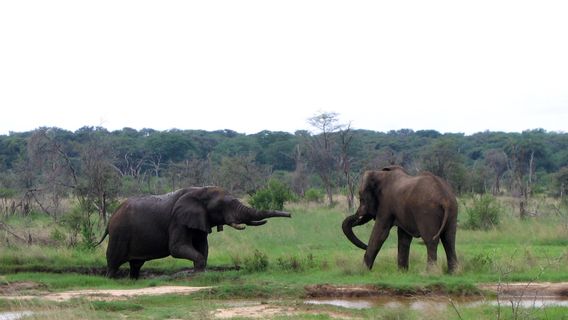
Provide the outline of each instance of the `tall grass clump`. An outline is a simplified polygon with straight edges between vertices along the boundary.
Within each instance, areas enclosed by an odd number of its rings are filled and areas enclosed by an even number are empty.
[[[465,229],[480,230],[489,230],[499,225],[501,221],[501,217],[503,214],[503,209],[496,198],[494,196],[487,194],[478,196],[474,196],[472,200],[472,204],[466,208],[467,219],[464,225]]]

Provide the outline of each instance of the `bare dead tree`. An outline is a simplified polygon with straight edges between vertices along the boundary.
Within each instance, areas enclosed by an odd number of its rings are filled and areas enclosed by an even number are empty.
[[[508,169],[508,159],[506,154],[503,150],[499,149],[490,149],[485,152],[484,158],[486,165],[492,170],[494,178],[493,179],[493,183],[491,189],[494,196],[500,193],[501,184],[501,180],[503,175]]]
[[[52,135],[50,129],[43,129],[35,130],[28,142],[28,159],[27,186],[27,194],[40,208],[44,212],[56,219],[60,208],[61,200],[69,191],[74,189],[77,184],[77,175],[75,167],[64,148],[63,144]]]
[[[78,189],[77,195],[84,204],[86,211],[91,206],[96,209],[102,222],[106,225],[108,213],[108,205],[117,195],[120,182],[119,176],[113,163],[114,157],[113,151],[110,145],[98,136],[93,134],[83,148],[81,152],[82,176],[80,186]]]
[[[168,167],[166,175],[169,177],[172,188],[172,190],[176,190],[178,188],[190,186],[201,186],[206,185],[210,174],[209,162],[206,160],[194,158],[192,159],[187,159],[178,163],[171,163]]]
[[[347,191],[347,199],[349,212],[353,209],[354,205],[355,183],[355,179],[352,174],[351,169],[351,164],[353,160],[350,154],[350,149],[353,138],[353,133],[351,129],[351,124],[349,123],[346,127],[339,129],[340,147],[341,151],[340,156],[340,165],[346,183]]]
[[[335,175],[339,166],[339,162],[337,154],[334,149],[336,148],[336,144],[332,137],[333,133],[342,127],[338,123],[338,114],[333,112],[323,112],[308,119],[308,123],[319,130],[319,134],[307,137],[305,142],[307,155],[309,164],[312,169],[320,178],[326,191],[329,205],[333,206],[333,193],[335,185]]]
[[[270,176],[272,170],[270,166],[259,165],[254,161],[255,155],[251,153],[247,155],[239,155],[231,157],[224,157],[221,161],[220,165],[213,170],[214,174],[211,176],[216,184],[225,188],[231,193],[240,194],[244,193],[249,194],[253,193],[264,185]]]
[[[294,149],[293,157],[295,162],[295,169],[292,175],[292,188],[296,194],[304,196],[306,190],[308,186],[308,180],[307,165],[302,155],[301,149],[299,143]]]

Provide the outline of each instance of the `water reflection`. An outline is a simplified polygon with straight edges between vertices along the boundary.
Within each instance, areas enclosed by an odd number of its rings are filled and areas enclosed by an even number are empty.
[[[33,315],[33,312],[29,311],[20,311],[18,312],[0,312],[0,320],[16,320],[21,319],[25,317]]]
[[[491,299],[485,299],[481,297],[425,297],[379,297],[357,298],[317,298],[304,301],[306,304],[325,305],[330,305],[352,309],[363,309],[379,307],[390,308],[408,308],[419,311],[432,310],[444,310],[452,304],[461,307],[473,307],[487,304],[492,305],[511,306],[525,308],[533,308],[557,306],[568,307],[568,298],[560,297],[534,297],[532,298],[511,296]]]

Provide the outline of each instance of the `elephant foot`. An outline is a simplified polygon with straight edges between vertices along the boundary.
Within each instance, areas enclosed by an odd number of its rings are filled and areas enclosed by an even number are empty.
[[[366,254],[364,257],[364,263],[368,270],[372,270],[373,265],[374,263],[374,259],[369,258]]]
[[[453,263],[455,264],[448,264],[448,273],[450,274],[454,274],[456,271],[458,266],[457,263]]]
[[[194,263],[194,272],[204,272],[206,268],[206,264],[207,263],[203,262],[196,263],[198,262]]]
[[[113,279],[117,279],[118,277],[117,271],[119,271],[116,269],[107,269],[106,276],[108,278]]]

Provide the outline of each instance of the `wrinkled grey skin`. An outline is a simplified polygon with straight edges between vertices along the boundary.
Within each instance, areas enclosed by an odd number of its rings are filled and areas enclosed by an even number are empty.
[[[377,171],[367,171],[363,176],[359,192],[360,200],[360,206],[355,214],[347,217],[343,222],[342,229],[347,238],[356,246],[366,251],[364,257],[364,263],[370,270],[378,253],[393,226],[398,226],[398,268],[408,270],[408,264],[410,245],[413,237],[422,238],[427,247],[428,263],[429,268],[435,264],[437,259],[437,247],[440,239],[446,252],[448,267],[448,272],[453,273],[458,264],[455,247],[457,220],[457,203],[456,198],[448,183],[442,179],[429,173],[423,173],[417,176],[409,176],[401,167],[393,166]],[[365,224],[374,218],[375,222],[368,245],[357,238],[353,231],[353,227]]]
[[[195,270],[201,271],[205,269],[208,255],[208,244],[207,237],[212,227],[217,226],[218,231],[222,231],[223,225],[228,225],[240,230],[246,228],[243,224],[257,226],[266,223],[266,218],[275,217],[292,217],[289,213],[278,211],[258,211],[243,204],[220,188],[216,187],[192,187],[179,190],[165,195],[141,197],[127,199],[118,209],[110,219],[106,232],[99,244],[109,235],[109,241],[106,254],[107,260],[107,276],[116,277],[118,267],[128,261],[130,265],[130,277],[135,279],[139,278],[139,272],[145,261],[166,257],[170,255],[176,258],[183,258],[193,261]]]

